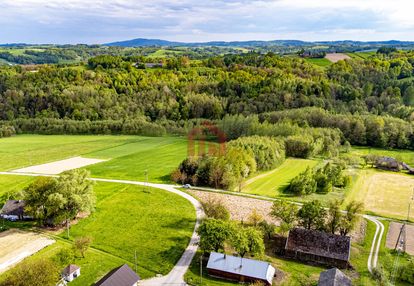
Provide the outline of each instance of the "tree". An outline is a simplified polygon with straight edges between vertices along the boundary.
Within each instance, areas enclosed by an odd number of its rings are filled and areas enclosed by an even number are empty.
[[[254,208],[252,212],[250,214],[248,218],[248,223],[256,227],[263,221],[263,216],[259,213],[258,213],[256,208]]]
[[[326,213],[325,209],[321,205],[320,201],[316,200],[312,200],[314,201],[307,202],[303,204],[303,205],[298,212],[299,224],[307,229],[316,229],[320,230],[324,228],[325,219]]]
[[[297,218],[298,207],[294,204],[292,204],[282,200],[278,200],[273,203],[272,209],[270,213],[272,216],[279,220],[281,220],[281,223],[282,233],[286,233],[288,231],[292,228],[293,228],[296,222]]]
[[[342,220],[341,220],[339,228],[340,234],[344,236],[350,233],[355,227],[358,220],[358,214],[362,212],[364,207],[362,203],[360,202],[355,201],[351,201],[350,203],[346,205],[345,210],[345,215],[342,216]]]
[[[54,258],[54,261],[59,265],[65,265],[73,263],[75,256],[73,250],[69,248],[64,248],[58,252]]]
[[[327,230],[333,234],[334,234],[339,230],[343,215],[340,209],[341,204],[342,206],[342,201],[336,200],[334,200],[329,202],[329,208],[327,212]]]
[[[226,221],[219,220],[213,219],[207,219],[201,224],[197,230],[197,232],[200,236],[200,240],[199,245],[203,252],[209,252],[214,251],[216,252],[224,250],[224,244],[230,237],[233,233],[233,227],[231,223]]]
[[[54,206],[60,204],[59,215],[65,218],[69,235],[69,229],[70,219],[74,218],[80,212],[91,212],[94,210],[95,200],[95,196],[93,192],[93,188],[94,182],[87,179],[90,175],[89,171],[80,169],[73,170],[62,173],[58,180],[57,187],[58,193],[50,195],[49,199],[55,201]]]
[[[51,260],[47,259],[42,259],[38,260],[32,260],[24,261],[13,268],[7,276],[5,280],[0,285],[7,286],[28,286],[26,285],[35,286],[55,286],[59,279],[59,271],[57,267]]]
[[[307,195],[315,192],[317,188],[317,183],[314,177],[314,173],[312,169],[308,167],[305,171],[301,173],[296,177],[292,180],[288,188],[288,191],[298,195]]]
[[[276,228],[275,224],[271,223],[269,223],[265,220],[262,220],[259,224],[258,226],[266,237],[270,240],[274,234],[276,229]]]
[[[248,247],[250,255],[254,256],[263,254],[265,248],[263,238],[263,234],[261,231],[254,227],[247,227],[246,230],[248,243]]]
[[[92,242],[92,238],[90,237],[78,237],[80,238],[76,238],[74,242],[74,249],[80,253],[83,258],[85,257],[85,254]]]
[[[26,202],[26,209],[27,213],[31,215],[40,221],[45,225],[50,217],[51,218],[53,215],[49,209],[48,197],[56,191],[57,180],[55,178],[47,177],[37,177],[29,186],[24,189],[24,198]]]
[[[241,257],[242,257],[246,256],[244,255],[249,252],[249,244],[248,235],[244,228],[242,227],[237,227],[231,237],[231,241],[230,241],[232,246],[235,250]]]
[[[202,202],[202,204],[204,211],[207,216],[207,217],[222,220],[229,220],[230,218],[230,214],[229,212],[221,200],[210,198],[204,202]]]
[[[95,200],[93,189],[94,182],[88,180],[89,174],[88,170],[77,169],[68,171],[61,174],[60,178],[39,178],[25,189],[24,195],[29,213],[33,214],[37,219],[42,219],[44,224],[58,225],[65,220],[69,232],[69,225],[70,219],[74,218],[79,212],[91,212],[94,210]]]

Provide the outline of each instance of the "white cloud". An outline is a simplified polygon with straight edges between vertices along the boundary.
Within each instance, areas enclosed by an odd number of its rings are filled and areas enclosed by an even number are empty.
[[[266,39],[266,40],[282,38],[310,40],[347,39],[369,40],[394,39],[414,40],[414,19],[411,15],[414,8],[414,2],[407,0],[330,0],[211,0],[207,1],[191,0],[74,0],[0,0],[0,26],[0,42],[53,42],[66,43],[83,42],[92,43],[126,39],[138,37],[161,38],[186,41]]]

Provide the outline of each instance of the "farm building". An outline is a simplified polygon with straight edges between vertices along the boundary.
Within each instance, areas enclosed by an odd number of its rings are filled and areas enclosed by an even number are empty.
[[[21,200],[8,200],[3,207],[1,211],[0,216],[5,219],[7,219],[13,221],[26,219],[30,219],[31,217],[25,215],[24,210],[26,204],[25,201]]]
[[[140,278],[127,264],[125,264],[121,266],[112,270],[95,284],[95,286],[134,286],[138,285],[138,280],[139,282]]]
[[[318,286],[351,286],[351,280],[342,272],[338,269],[337,268],[333,268],[328,270],[321,273],[320,276],[318,283]]]
[[[70,282],[72,281],[79,276],[80,276],[80,267],[76,265],[72,264],[71,264],[64,268],[62,272],[62,277],[65,281]]]
[[[375,162],[374,165],[375,167],[380,169],[398,172],[401,171],[402,167],[402,163],[395,159],[396,158],[388,157],[378,157]]]
[[[342,236],[318,231],[299,228],[294,228],[289,233],[285,247],[285,254],[288,258],[331,266],[341,268],[347,268],[349,264],[351,245],[350,236]]]
[[[267,262],[233,256],[220,253],[212,252],[208,260],[207,269],[210,276],[241,282],[252,282],[259,281],[267,285],[272,285],[273,279],[275,275],[275,268],[268,263]]]

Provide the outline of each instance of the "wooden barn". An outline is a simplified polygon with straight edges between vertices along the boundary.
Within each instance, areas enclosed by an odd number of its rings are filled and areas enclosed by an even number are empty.
[[[274,276],[276,271],[274,267],[267,262],[244,258],[228,255],[221,253],[212,252],[208,260],[207,269],[210,276],[235,281],[249,283],[259,281],[267,285],[272,285]]]
[[[351,241],[349,236],[342,236],[333,234],[329,234],[324,232],[299,228],[294,228],[289,233],[285,247],[285,256],[292,259],[335,267],[343,269],[348,267],[349,263],[351,246]]]

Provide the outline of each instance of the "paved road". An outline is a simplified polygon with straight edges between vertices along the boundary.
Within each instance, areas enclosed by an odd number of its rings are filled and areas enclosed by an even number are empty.
[[[370,252],[369,257],[367,262],[367,266],[370,273],[377,267],[378,257],[379,251],[381,244],[382,239],[384,232],[384,225],[376,218],[371,216],[365,215],[363,217],[369,220],[375,224],[376,225],[376,229],[372,243]]]
[[[144,185],[164,190],[178,195],[190,201],[196,210],[196,222],[190,242],[183,254],[177,263],[167,275],[140,281],[139,285],[148,286],[171,285],[187,285],[184,281],[184,276],[198,248],[199,237],[196,232],[201,220],[205,215],[202,207],[199,201],[198,201],[193,197],[188,194],[177,189],[177,186],[164,184],[147,183],[143,182],[126,180],[105,179],[95,178],[90,178],[90,180],[100,182],[108,182],[133,185]],[[0,175],[10,175],[35,176],[51,176],[55,177],[55,175],[34,174],[6,172],[0,172]]]

